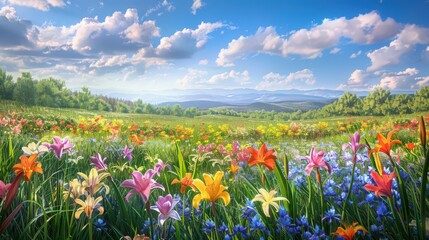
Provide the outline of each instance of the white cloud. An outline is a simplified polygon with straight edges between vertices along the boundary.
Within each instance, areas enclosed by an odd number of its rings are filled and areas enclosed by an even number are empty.
[[[426,86],[429,85],[429,76],[425,76],[427,77],[419,77],[414,79],[418,82],[415,83],[420,87]]]
[[[218,74],[212,76],[207,82],[207,83],[211,84],[215,84],[223,81],[232,80],[239,83],[242,85],[247,84],[250,78],[249,76],[249,72],[246,70],[245,70],[242,72],[238,72],[234,70],[231,70],[231,71]]]
[[[419,70],[415,68],[408,68],[403,71],[397,72],[393,72],[385,73],[383,74],[379,84],[372,87],[375,88],[379,87],[392,90],[405,89],[410,89],[414,88],[414,84],[415,80],[416,79],[412,77],[419,73]]]
[[[373,71],[389,65],[395,65],[400,63],[402,57],[408,53],[412,52],[417,44],[425,44],[429,43],[429,28],[425,28],[414,25],[406,25],[402,30],[390,44],[368,53],[367,56],[370,58],[372,65],[366,69],[369,71]]]
[[[198,64],[201,65],[207,65],[208,64],[208,60],[206,59],[201,59]]]
[[[272,90],[285,89],[290,89],[296,87],[301,88],[304,82],[307,85],[312,85],[316,82],[312,71],[308,69],[304,69],[299,71],[287,74],[287,76],[276,73],[271,72],[263,76],[263,80],[256,86],[256,89],[268,89]]]
[[[186,28],[180,31],[175,32],[172,36],[166,37],[161,38],[159,45],[155,48],[151,47],[141,49],[135,56],[136,59],[147,59],[151,58],[166,59],[171,59],[190,58],[197,50],[205,45],[209,38],[208,34],[209,34],[217,29],[224,27],[225,25],[219,22],[212,23],[208,23],[202,22],[198,27],[198,28],[194,30]]]
[[[194,15],[196,15],[196,11],[200,8],[204,6],[204,3],[200,0],[193,0],[193,3],[191,8],[193,16]]]
[[[113,56],[103,56],[95,62],[91,63],[89,67],[94,68],[99,68],[117,66],[121,66],[130,62],[128,60],[126,55],[115,55]]]
[[[362,51],[360,50],[357,52],[352,54],[352,55],[349,57],[353,59],[360,55],[361,55]]]
[[[157,15],[159,16],[163,15],[163,12],[160,10],[164,10],[163,9],[169,12],[173,11],[176,8],[167,0],[163,0],[162,3],[159,3],[155,6],[147,10],[144,16],[147,17],[153,13],[158,12]]]
[[[350,86],[363,86],[365,83],[366,77],[369,75],[362,70],[357,69],[351,74],[347,82],[347,85]]]
[[[352,42],[362,44],[370,44],[387,40],[395,35],[398,31],[400,26],[393,19],[389,18],[383,21],[377,12],[371,12],[367,14],[361,15],[351,19],[347,19],[344,17],[332,20],[326,19],[320,24],[310,29],[301,29],[292,33],[288,38],[283,37],[278,34],[273,27],[259,28],[255,34],[247,37],[241,36],[237,39],[233,40],[229,43],[227,48],[221,49],[217,57],[216,63],[221,66],[233,66],[234,61],[254,52],[279,55],[285,57],[292,54],[299,55],[305,58],[313,59],[322,56],[322,51],[328,48],[331,48],[337,45],[341,38],[350,38]]]
[[[339,48],[334,48],[328,53],[333,54],[335,54],[339,52],[341,49]]]
[[[189,88],[195,86],[195,84],[196,84],[200,83],[207,74],[207,72],[201,70],[189,68],[187,71],[186,75],[182,78],[177,80],[176,82],[180,87],[185,88]]]
[[[4,16],[5,17],[9,20],[15,20],[17,19],[16,12],[15,8],[9,6],[5,6],[0,9],[0,16]]]
[[[7,0],[10,4],[15,5],[23,6],[37,9],[43,11],[49,11],[50,7],[61,7],[65,6],[65,4],[63,0]]]

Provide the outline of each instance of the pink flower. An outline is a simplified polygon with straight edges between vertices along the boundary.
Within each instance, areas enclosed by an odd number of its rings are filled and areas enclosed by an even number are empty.
[[[240,152],[240,146],[237,140],[234,140],[232,144],[232,154],[236,154]]]
[[[160,189],[165,190],[163,186],[155,181],[156,180],[152,179],[155,173],[155,171],[151,169],[148,169],[144,175],[140,172],[139,171],[135,171],[130,175],[132,175],[132,179],[125,180],[121,185],[123,187],[131,188],[132,190],[126,195],[125,199],[128,201],[131,196],[135,194],[140,194],[144,202],[148,201],[150,195],[150,191],[155,188],[159,188]]]
[[[127,158],[128,162],[132,162],[131,161],[133,158],[134,157],[132,153],[133,149],[134,148],[128,148],[128,146],[125,146],[122,155],[123,153],[123,158]]]
[[[350,135],[350,140],[352,140],[348,143],[343,144],[342,149],[344,151],[349,147],[350,147],[353,153],[353,164],[357,163],[356,162],[356,155],[359,149],[367,146],[364,144],[359,143],[360,139],[360,136],[357,130],[354,134],[355,135]]]
[[[237,159],[239,162],[243,162],[247,163],[249,161],[250,157],[250,155],[247,148],[243,148],[241,152],[237,153]]]
[[[227,154],[226,148],[222,145],[219,145],[218,147],[218,151],[222,154],[224,155]]]
[[[92,161],[91,165],[96,167],[96,170],[98,170],[102,169],[107,170],[107,164],[106,166],[105,162],[107,158],[105,158],[103,159],[101,155],[98,152],[97,155],[95,157],[93,156],[90,157],[91,163]]]
[[[6,184],[4,184],[4,182],[0,180],[0,199],[3,199],[5,197],[6,193],[9,189],[11,185],[10,183]]]
[[[317,151],[314,147],[311,149],[310,156],[306,156],[308,163],[308,164],[305,169],[306,174],[309,175],[310,175],[314,167],[321,167],[326,169],[329,173],[331,172],[331,168],[330,168],[329,164],[324,161],[323,158],[325,156],[325,152],[323,151],[321,151],[317,152]]]
[[[155,164],[154,169],[155,172],[159,177],[161,172],[162,171],[167,167],[169,169],[171,169],[171,166],[169,164],[165,164],[162,160],[159,159],[157,163]]]
[[[72,149],[75,145],[73,143],[69,143],[69,141],[68,137],[63,138],[65,139],[60,139],[62,138],[56,136],[56,137],[53,138],[53,144],[47,144],[49,148],[53,150],[55,155],[58,159],[61,159],[62,156],[64,151],[70,152],[69,153],[70,155],[71,151],[71,147]]]
[[[178,199],[173,199],[170,193],[164,197],[163,196],[159,196],[158,200],[153,207],[151,205],[151,209],[156,211],[159,212],[158,219],[158,223],[161,227],[163,225],[165,221],[169,218],[175,219],[180,221],[180,217],[178,213],[174,208],[179,201]]]

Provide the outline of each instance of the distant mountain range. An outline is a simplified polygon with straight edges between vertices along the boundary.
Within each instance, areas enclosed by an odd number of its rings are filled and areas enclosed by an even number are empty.
[[[202,109],[217,108],[222,107],[239,111],[255,110],[282,111],[309,110],[323,107],[323,106],[332,102],[340,97],[345,92],[340,90],[319,89],[307,90],[296,90],[298,89],[269,91],[265,90],[245,89],[172,89],[172,90],[132,93],[123,94],[125,93],[112,92],[108,94],[103,94],[111,97],[129,100],[135,100],[140,99],[145,103],[150,103],[158,106],[162,106],[178,104],[184,108],[195,107]],[[365,96],[370,92],[364,91],[359,92],[352,92],[361,97]],[[412,91],[403,91],[399,92],[392,92],[392,94],[403,93],[412,94]]]

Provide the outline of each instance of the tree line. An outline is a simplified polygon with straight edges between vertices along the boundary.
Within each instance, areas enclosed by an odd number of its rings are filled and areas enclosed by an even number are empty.
[[[29,72],[23,72],[15,81],[11,75],[0,69],[0,99],[13,100],[28,105],[33,105],[60,108],[79,108],[91,110],[128,113],[170,115],[192,117],[210,114],[262,119],[289,120],[309,119],[336,116],[358,116],[366,115],[379,116],[429,111],[429,86],[420,87],[413,95],[403,94],[392,94],[389,90],[381,89],[376,89],[363,98],[359,97],[355,94],[346,91],[339,99],[319,109],[306,111],[284,112],[267,111],[261,110],[240,112],[231,109],[221,108],[204,110],[193,107],[189,108],[183,108],[178,104],[162,107],[142,102],[142,100],[132,101],[105,96],[92,94],[89,89],[85,87],[80,91],[72,91],[66,87],[65,82],[54,78],[49,78],[37,80],[33,79]]]

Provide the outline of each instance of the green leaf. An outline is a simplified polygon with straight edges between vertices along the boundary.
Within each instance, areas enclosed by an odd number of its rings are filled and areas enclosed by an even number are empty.
[[[187,172],[185,163],[184,158],[181,152],[179,145],[176,142],[176,148],[178,160],[179,166],[179,174],[180,178],[183,178],[185,176],[186,172]]]

